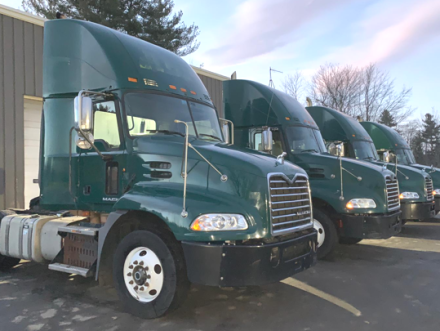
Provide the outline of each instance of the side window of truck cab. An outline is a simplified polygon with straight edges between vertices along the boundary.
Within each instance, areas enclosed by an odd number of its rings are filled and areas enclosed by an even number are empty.
[[[121,143],[120,140],[119,130],[115,102],[113,101],[106,101],[102,102],[94,103],[94,131],[93,133],[95,141],[95,144],[100,151],[106,151],[119,148]]]

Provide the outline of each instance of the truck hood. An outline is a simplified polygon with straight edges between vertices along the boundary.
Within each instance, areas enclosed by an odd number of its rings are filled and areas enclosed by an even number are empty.
[[[287,161],[282,165],[276,164],[276,158],[270,155],[255,151],[251,149],[245,149],[223,143],[214,143],[193,138],[189,140],[190,144],[210,162],[215,166],[219,168],[235,169],[236,170],[249,173],[256,176],[266,177],[268,173],[279,172],[286,174],[288,176],[298,174],[296,173],[306,174],[303,169]],[[184,141],[183,137],[159,134],[136,138],[134,142],[135,150],[139,153],[157,154],[165,156],[170,156],[183,155]],[[188,153],[188,160],[196,160],[201,161],[202,159],[193,149],[189,148]]]

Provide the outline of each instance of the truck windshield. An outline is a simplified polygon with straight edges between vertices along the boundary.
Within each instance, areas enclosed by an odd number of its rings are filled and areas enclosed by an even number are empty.
[[[311,152],[321,153],[326,152],[326,148],[320,132],[319,130],[313,129],[309,127],[293,126],[286,129],[287,138],[289,142],[290,149],[292,153]]]
[[[188,124],[189,134],[204,139],[223,141],[223,139],[217,115],[214,109],[208,106],[194,102],[189,102],[183,99],[163,95],[142,93],[127,93],[124,98],[124,103],[130,136],[139,136],[160,133],[185,135],[185,126],[180,123],[175,123],[174,120],[182,121]]]
[[[397,158],[398,163],[401,164],[406,165],[415,164],[416,162],[413,154],[411,150],[409,149],[396,149],[395,151]]]
[[[355,156],[356,159],[365,160],[379,160],[379,157],[377,153],[374,145],[372,142],[364,141],[353,141],[352,144],[354,150]]]

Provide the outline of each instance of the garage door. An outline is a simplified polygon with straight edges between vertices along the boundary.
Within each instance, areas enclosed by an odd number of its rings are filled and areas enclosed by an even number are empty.
[[[41,121],[42,101],[26,99],[24,101],[24,138],[25,146],[24,150],[25,170],[25,207],[27,208],[31,199],[35,197],[39,196],[38,173],[39,175],[39,153],[40,131]]]

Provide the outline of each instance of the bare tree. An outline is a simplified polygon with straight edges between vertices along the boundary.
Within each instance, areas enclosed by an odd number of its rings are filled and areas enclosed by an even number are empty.
[[[287,74],[287,75],[283,81],[282,84],[285,92],[290,95],[297,100],[299,100],[302,95],[305,85],[305,81],[304,77],[301,72],[302,71],[297,70],[292,74]]]
[[[361,82],[361,74],[359,69],[350,65],[342,66],[331,64],[326,64],[321,66],[313,76],[311,80],[310,90],[311,98],[314,104],[336,109],[352,116],[357,115],[356,111],[359,103],[359,98]]]
[[[359,99],[359,103],[357,112],[367,121],[377,121],[385,109],[387,110],[397,123],[400,123],[408,117],[415,109],[407,105],[408,102],[411,95],[412,89],[403,87],[401,91],[396,91],[394,84],[394,79],[391,79],[388,73],[380,70],[375,64],[371,64],[361,69],[361,87]]]
[[[332,64],[327,64],[320,67],[312,78],[310,89],[311,98],[315,104],[333,108],[354,117],[359,117],[368,121],[378,121],[380,117],[385,110],[389,112],[398,125],[404,120],[416,109],[409,106],[408,103],[412,90],[404,87],[400,91],[396,91],[394,79],[391,79],[388,73],[380,70],[375,64],[371,64],[365,67],[358,68],[349,65],[343,66]]]

